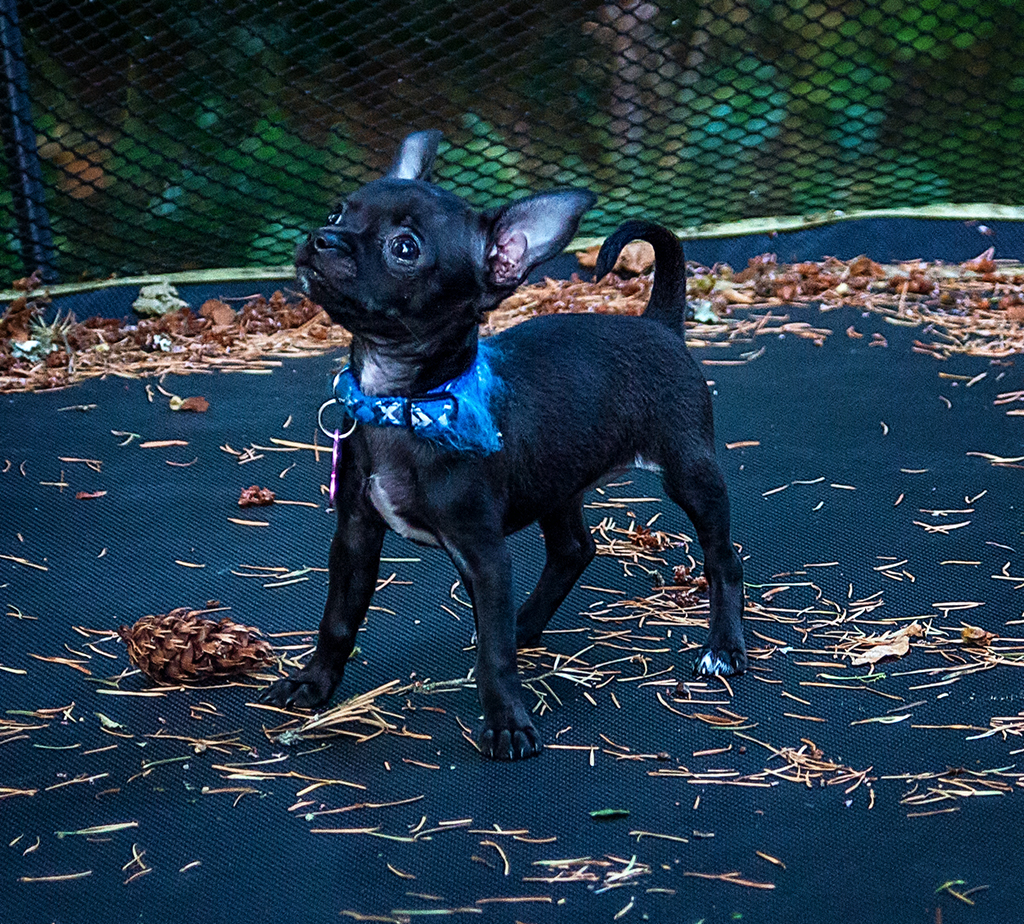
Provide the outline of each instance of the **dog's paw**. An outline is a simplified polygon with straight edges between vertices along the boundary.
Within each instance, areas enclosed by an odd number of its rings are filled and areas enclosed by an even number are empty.
[[[700,650],[693,667],[693,676],[731,676],[744,673],[748,666],[747,654],[743,648],[736,648],[718,649],[707,646]]]
[[[532,723],[528,720],[513,727],[495,727],[485,723],[478,740],[478,745],[482,754],[490,759],[510,761],[521,760],[539,755],[542,749],[540,737]]]
[[[324,674],[301,670],[293,676],[277,681],[260,694],[259,701],[266,704],[282,708],[316,709],[329,701],[337,684]]]

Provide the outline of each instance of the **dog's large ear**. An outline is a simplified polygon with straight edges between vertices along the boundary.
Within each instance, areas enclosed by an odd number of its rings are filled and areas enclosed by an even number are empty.
[[[416,180],[429,181],[438,146],[442,136],[441,131],[431,130],[412,133],[405,138],[386,176],[395,179]]]
[[[519,285],[533,267],[561,252],[575,234],[582,215],[595,204],[597,197],[587,190],[572,189],[562,191],[540,194],[511,203],[491,213],[492,223],[486,253],[488,279],[493,286],[500,288]]]

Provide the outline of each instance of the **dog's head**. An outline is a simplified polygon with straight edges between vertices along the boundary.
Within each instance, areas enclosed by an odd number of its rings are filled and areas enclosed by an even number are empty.
[[[406,137],[388,174],[354,192],[335,213],[299,247],[296,260],[299,285],[335,319],[357,334],[396,336],[401,331],[418,334],[458,325],[475,324],[523,281],[532,268],[560,252],[574,235],[581,215],[593,205],[597,197],[585,190],[563,190],[530,197],[481,213],[463,200],[428,181],[440,138],[440,132],[417,132]]]

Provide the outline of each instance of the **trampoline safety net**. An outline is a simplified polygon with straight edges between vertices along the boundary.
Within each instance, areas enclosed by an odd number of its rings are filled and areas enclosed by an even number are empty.
[[[1014,0],[759,0],[572,2],[548,0],[411,4],[389,0],[219,2],[0,0],[5,88],[1,103],[5,160],[0,165],[0,266],[7,277],[41,267],[51,280],[220,266],[263,266],[290,263],[296,241],[335,198],[377,174],[408,130],[440,127],[447,138],[439,162],[439,181],[480,205],[556,185],[585,185],[602,196],[581,230],[602,235],[637,211],[677,228],[755,217],[969,202],[1009,203],[1024,177],[1020,137],[1024,115],[1024,23]]]

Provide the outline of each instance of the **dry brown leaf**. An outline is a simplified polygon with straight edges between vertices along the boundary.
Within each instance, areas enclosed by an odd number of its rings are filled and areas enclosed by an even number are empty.
[[[974,258],[962,264],[964,270],[982,274],[991,273],[997,269],[997,265],[993,259],[995,250],[995,247],[991,247]]]
[[[229,305],[222,301],[215,299],[209,299],[200,307],[200,315],[213,321],[214,325],[221,326],[230,325],[234,323],[237,317],[235,312]]]
[[[850,262],[848,266],[850,276],[855,277],[871,277],[880,278],[885,276],[885,271],[882,266],[869,258],[865,255],[861,255]]]
[[[983,647],[987,647],[996,636],[995,634],[976,626],[964,625],[961,634],[961,639],[965,645]]]
[[[583,268],[590,269],[594,269],[600,249],[600,245],[595,245],[587,249],[576,254],[578,261]]]
[[[622,250],[614,268],[616,270],[624,270],[637,275],[649,272],[654,265],[655,254],[653,246],[645,241],[635,241],[625,246]]]
[[[716,291],[716,295],[720,292],[726,303],[730,304],[745,305],[753,305],[756,299],[750,293],[737,290],[731,287],[724,287]]]
[[[645,241],[634,241],[623,248],[612,271],[621,271],[637,275],[647,273],[654,265],[654,247]],[[594,269],[600,249],[600,245],[596,245],[576,255],[581,266],[588,269]]]
[[[890,658],[895,659],[905,656],[909,651],[911,638],[923,636],[924,631],[920,623],[914,622],[893,634],[871,639],[858,640],[860,645],[869,645],[867,649],[851,657],[851,665],[875,664],[883,659]]]
[[[873,664],[885,658],[900,658],[908,653],[910,644],[909,638],[903,636],[894,640],[890,643],[874,645],[863,653],[851,658],[851,665]]]
[[[41,285],[41,273],[38,268],[29,276],[14,280],[11,284],[13,290],[23,292],[30,292],[37,288]]]
[[[238,501],[238,505],[243,508],[253,506],[267,506],[273,504],[275,500],[275,493],[271,490],[254,485],[242,490]]]
[[[176,396],[171,399],[169,403],[171,410],[178,411],[198,412],[201,413],[206,412],[209,408],[209,404],[208,400],[201,396],[195,396],[183,399]]]

